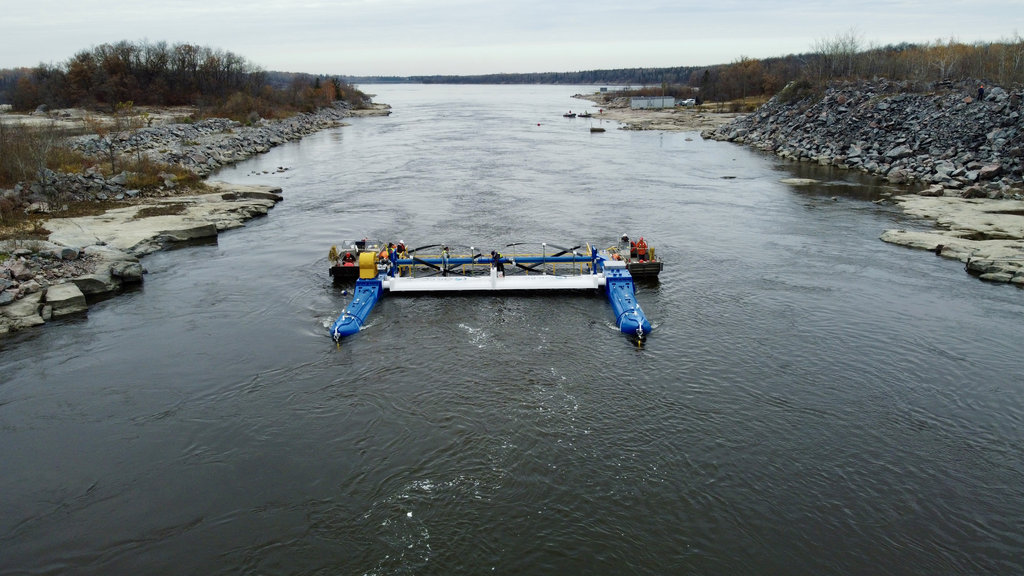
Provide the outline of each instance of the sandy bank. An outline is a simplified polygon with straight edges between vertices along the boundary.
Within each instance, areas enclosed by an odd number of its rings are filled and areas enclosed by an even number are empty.
[[[590,101],[598,108],[591,111],[595,119],[615,121],[622,124],[621,129],[626,130],[699,131],[713,129],[746,115],[737,113],[718,113],[695,107],[678,107],[667,109],[631,109],[628,98],[617,98],[605,103],[601,94],[584,95],[578,93],[574,98]]]

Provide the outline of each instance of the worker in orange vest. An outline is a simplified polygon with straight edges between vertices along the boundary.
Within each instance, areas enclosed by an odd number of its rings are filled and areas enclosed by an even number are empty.
[[[641,237],[637,243],[637,257],[641,260],[646,260],[647,258],[648,247],[643,237]]]

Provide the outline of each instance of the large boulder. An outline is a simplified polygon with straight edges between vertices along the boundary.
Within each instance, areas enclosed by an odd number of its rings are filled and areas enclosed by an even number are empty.
[[[71,280],[79,289],[83,294],[91,296],[100,296],[112,293],[118,289],[119,283],[113,280],[109,273],[99,273],[97,274],[89,274],[76,277]]]
[[[203,222],[199,223],[184,222],[176,227],[158,231],[155,238],[159,242],[182,242],[196,240],[206,238],[216,237],[218,232],[216,224]]]
[[[55,318],[78,313],[83,312],[87,310],[87,302],[83,293],[75,283],[70,282],[51,286],[47,289],[45,297],[45,303],[51,307],[51,315]]]
[[[98,296],[108,294],[116,291],[125,283],[136,283],[141,281],[143,271],[138,258],[127,253],[108,246],[93,245],[86,247],[83,251],[86,256],[92,257],[97,260],[94,273],[80,276],[72,279],[75,285],[87,296]]]
[[[16,280],[21,281],[26,281],[31,279],[35,276],[35,272],[28,263],[22,260],[18,260],[9,265],[10,275]]]
[[[4,306],[0,307],[0,316],[3,316],[3,323],[6,327],[4,330],[14,331],[20,329],[44,324],[44,321],[40,314],[40,304],[43,296],[42,292],[37,292],[26,296],[21,299]]]
[[[900,145],[891,149],[885,153],[885,156],[891,160],[902,159],[913,155],[914,153],[913,149],[906,145]]]
[[[112,277],[117,279],[124,284],[136,284],[143,282],[143,275],[145,271],[139,262],[123,261],[111,263],[109,270]]]
[[[990,180],[1003,173],[1003,167],[999,164],[990,164],[982,167],[978,172],[978,179],[983,180]]]

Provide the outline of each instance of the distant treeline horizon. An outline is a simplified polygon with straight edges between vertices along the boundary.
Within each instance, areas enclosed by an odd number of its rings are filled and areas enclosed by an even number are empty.
[[[882,77],[907,84],[909,90],[924,90],[937,83],[956,81],[978,81],[1010,87],[1024,84],[1024,41],[1019,34],[1007,40],[966,44],[952,40],[929,43],[865,46],[859,35],[852,31],[815,42],[807,53],[759,59],[742,56],[730,63],[707,66],[684,66],[657,68],[626,68],[589,71],[468,75],[371,76],[322,75],[263,71],[236,54],[188,44],[117,42],[80,52],[63,64],[0,71],[0,102],[26,112],[42,104],[52,107],[111,108],[127,100],[139,105],[189,105],[210,108],[252,109],[262,115],[277,107],[305,109],[326,105],[337,99],[364,102],[366,97],[353,85],[375,83],[472,84],[560,84],[573,85],[659,87],[667,94],[699,93],[704,101],[726,101],[751,97],[771,97],[792,81],[801,80],[819,87],[833,81]]]
[[[675,87],[698,89],[705,99],[729,100],[753,96],[772,96],[792,81],[803,80],[819,85],[835,80],[881,77],[908,83],[910,88],[957,80],[976,80],[1008,86],[1024,84],[1024,39],[1020,36],[998,42],[965,44],[952,40],[921,44],[906,43],[882,46],[865,46],[855,31],[816,41],[808,53],[758,59],[743,56],[730,63],[702,66],[686,66],[655,68],[627,68],[570,72],[512,73],[473,75],[365,76],[345,76],[345,81],[354,84],[407,82],[430,84],[553,84],[646,87],[661,87],[670,92]]]

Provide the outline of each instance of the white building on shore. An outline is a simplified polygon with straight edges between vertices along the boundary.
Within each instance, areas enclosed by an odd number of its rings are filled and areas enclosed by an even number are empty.
[[[631,109],[648,109],[671,108],[675,106],[675,101],[674,97],[668,96],[664,96],[660,97],[632,97],[630,105]]]

